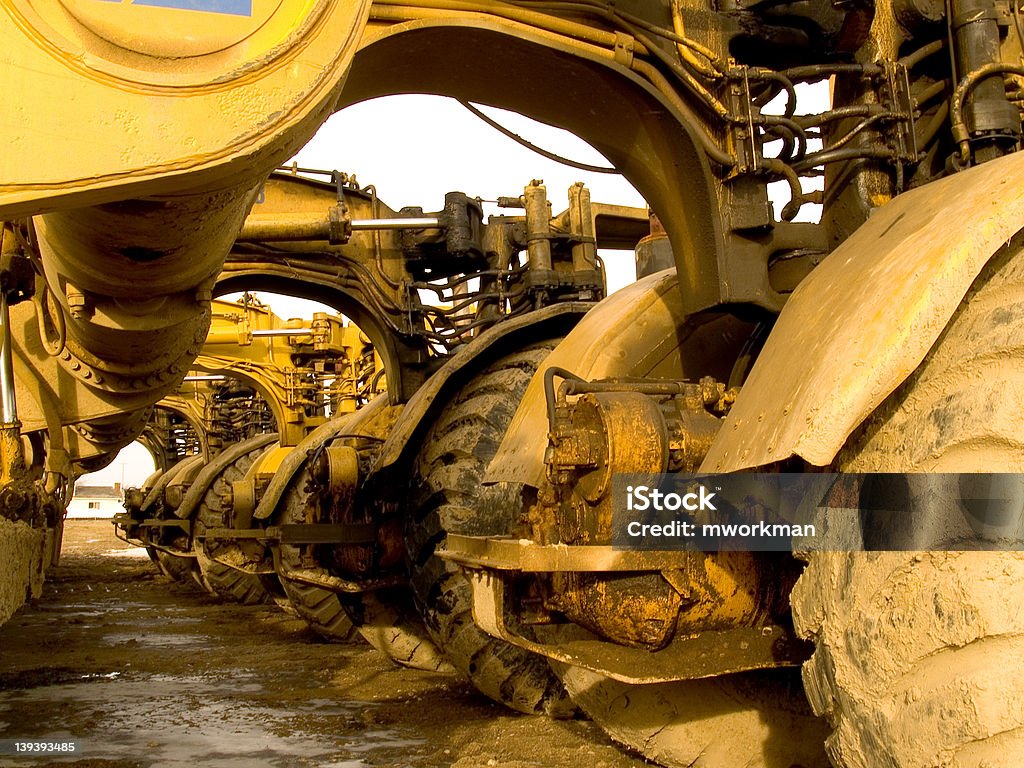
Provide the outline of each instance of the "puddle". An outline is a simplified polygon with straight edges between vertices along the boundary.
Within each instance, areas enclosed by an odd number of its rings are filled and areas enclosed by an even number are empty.
[[[116,557],[135,558],[150,559],[146,548],[136,547],[135,548],[117,549],[108,550],[100,553],[103,557]]]
[[[594,766],[639,768],[590,724],[511,717],[472,692],[468,685],[446,676],[398,668],[365,645],[325,644],[299,620],[271,606],[243,606],[219,603],[203,592],[156,577],[156,568],[140,558],[129,561],[95,556],[116,546],[110,539],[94,541],[98,525],[70,523],[64,534],[83,556],[66,553],[38,603],[27,606],[0,628],[0,739],[75,740],[82,748],[73,756],[0,756],[0,768],[304,768],[481,768],[490,764],[516,768],[539,766]]]
[[[260,684],[163,675],[136,679],[113,675],[91,675],[89,680],[0,693],[0,739],[44,737],[48,740],[77,740],[81,748],[75,757],[17,757],[17,767],[84,759],[135,760],[146,766],[166,768],[248,768],[252,766],[315,766],[319,768],[363,768],[401,751],[404,764],[411,765],[409,751],[427,739],[396,729],[363,726],[360,714],[374,705],[318,699],[283,706]],[[65,714],[74,713],[75,732],[68,731]],[[316,729],[309,728],[309,709],[316,709]],[[15,764],[0,757],[0,766]]]
[[[111,633],[105,634],[101,643],[106,646],[119,646],[134,645],[150,647],[192,647],[199,648],[210,643],[210,637],[202,635],[181,633],[167,634],[147,633]]]

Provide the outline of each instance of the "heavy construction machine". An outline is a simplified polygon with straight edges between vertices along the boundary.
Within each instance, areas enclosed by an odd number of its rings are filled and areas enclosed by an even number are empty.
[[[158,402],[142,436],[160,469],[141,488],[126,496],[126,513],[113,521],[127,539],[146,547],[167,575],[191,574],[214,592],[228,598],[257,602],[268,596],[259,579],[247,579],[215,564],[209,549],[217,545],[204,534],[207,524],[221,514],[218,496],[186,495],[200,475],[211,478],[204,485],[204,493],[233,461],[220,458],[222,453],[247,455],[246,467],[255,460],[238,443],[252,448],[264,462],[272,462],[271,448],[286,452],[330,416],[352,412],[384,388],[383,373],[377,370],[373,348],[357,327],[320,311],[307,324],[300,320],[283,321],[246,294],[240,303],[212,301],[212,323],[205,344],[178,392]]]
[[[309,328],[255,321],[247,309],[215,302],[214,322],[194,366],[207,373],[185,378],[191,388],[213,375],[237,376],[259,391],[258,400],[273,412],[277,435],[238,433],[237,443],[214,457],[210,448],[153,478],[128,500],[129,512],[115,521],[127,537],[151,548],[164,573],[180,579],[193,578],[225,598],[251,602],[265,601],[276,576],[295,610],[323,636],[348,640],[354,629],[399,664],[433,670],[447,666],[426,633],[408,592],[400,501],[382,492],[372,505],[354,504],[354,493],[395,424],[399,435],[424,423],[431,401],[460,369],[481,363],[528,332],[564,333],[603,293],[603,271],[596,254],[597,245],[632,246],[650,229],[647,211],[593,203],[580,183],[569,189],[570,209],[552,217],[539,182],[503,202],[509,213],[480,220],[479,205],[458,192],[447,195],[445,211],[427,218],[407,208],[400,217],[342,173],[320,174],[331,182],[317,182],[294,172],[269,178],[217,282],[222,287],[274,286],[321,299],[371,324],[389,357],[388,380],[401,390],[368,403],[383,384],[382,372],[359,330],[356,343],[332,341],[330,319],[318,314]],[[368,204],[378,224],[372,239],[344,242],[331,232],[329,212],[355,212]],[[545,270],[540,272],[525,260],[530,230],[547,231]],[[227,439],[214,437],[220,409],[193,422],[201,444],[223,446]],[[160,404],[186,414],[181,394]],[[486,260],[466,252],[475,242],[487,248]],[[400,416],[412,390],[417,396],[408,416]],[[388,232],[428,225],[425,234]],[[350,225],[369,228],[365,219],[355,218]]]
[[[3,219],[2,474],[0,549],[10,568],[0,600],[8,614],[36,578],[73,475],[101,463],[141,430],[147,408],[177,387],[203,342],[216,278],[268,173],[304,142],[331,111],[377,96],[418,91],[511,109],[575,133],[599,150],[645,197],[664,229],[639,246],[646,262],[674,265],[601,302],[547,355],[565,329],[512,319],[477,334],[429,379],[394,381],[388,359],[409,350],[364,328],[385,360],[391,393],[410,397],[357,488],[359,515],[390,514],[402,522],[408,573],[427,627],[450,660],[488,694],[526,711],[561,710],[565,692],[615,737],[667,765],[1013,766],[1024,756],[1024,701],[1021,697],[1024,561],[1018,552],[991,551],[964,511],[962,483],[934,473],[1020,470],[1021,191],[1020,87],[1023,29],[1018,4],[993,0],[762,1],[646,0],[406,0],[399,2],[272,0],[3,0],[0,69],[5,96],[0,212]],[[611,477],[626,472],[755,470],[904,472],[900,552],[813,551],[805,554],[615,553],[608,541]],[[524,231],[531,295],[588,288],[548,262],[557,234],[536,215]],[[336,205],[280,226],[321,240],[356,238],[355,215]],[[451,222],[432,231],[453,252],[500,264],[501,248],[473,247],[473,228]],[[877,501],[861,487],[849,502],[863,511],[843,538],[869,543]],[[803,83],[829,83],[828,106],[803,104]],[[582,275],[595,245],[584,231],[572,246]],[[774,180],[786,181],[790,199],[775,212],[766,190]],[[793,221],[809,202],[823,205],[820,223]],[[526,211],[545,207],[541,184],[521,199]],[[429,237],[418,245],[424,278],[431,274]]]

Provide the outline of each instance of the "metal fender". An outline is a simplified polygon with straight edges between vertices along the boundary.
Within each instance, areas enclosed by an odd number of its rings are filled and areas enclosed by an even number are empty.
[[[1017,153],[903,194],[881,208],[802,282],[787,303],[702,466],[702,471],[733,471],[770,464],[796,455],[817,466],[829,465],[852,432],[917,368],[942,332],[983,266],[1024,224],[1024,153]]]
[[[719,313],[686,314],[675,269],[656,273],[618,291],[592,309],[553,351],[533,377],[501,445],[486,474],[484,483],[508,481],[539,487],[544,478],[544,452],[547,445],[548,429],[543,381],[544,371],[553,366],[562,367],[584,378],[629,377],[678,378],[709,375],[727,379],[738,350],[753,326],[729,314]]]
[[[210,486],[217,476],[238,459],[251,451],[269,446],[277,441],[277,433],[268,433],[233,445],[219,454],[202,468],[192,482],[181,503],[174,513],[179,519],[191,519]]]
[[[189,475],[195,476],[196,472],[203,466],[205,459],[201,453],[197,455],[185,458],[180,461],[161,475],[157,481],[153,483],[140,506],[141,510],[148,510],[153,508],[157,505],[167,486],[173,482]]]
[[[257,521],[271,518],[285,492],[295,476],[322,445],[342,436],[364,435],[377,436],[388,432],[392,423],[401,411],[402,406],[391,406],[386,395],[382,394],[355,412],[341,414],[318,427],[285,455],[261,497],[253,515]]]
[[[373,473],[381,473],[400,463],[410,445],[419,448],[416,440],[429,426],[432,418],[454,392],[473,376],[495,361],[498,357],[530,342],[561,336],[593,305],[579,302],[563,302],[499,323],[483,332],[464,347],[432,375],[409,400],[386,440],[373,468]]]

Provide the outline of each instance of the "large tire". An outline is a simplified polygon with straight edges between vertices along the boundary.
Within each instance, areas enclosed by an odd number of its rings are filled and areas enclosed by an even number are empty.
[[[150,548],[154,551],[151,555],[161,573],[166,577],[176,582],[184,584],[199,583],[194,574],[196,567],[194,558],[175,556],[163,551]]]
[[[225,600],[250,605],[274,602],[276,579],[238,570],[211,558],[201,537],[194,540],[194,551],[204,584],[212,593]],[[231,484],[243,478],[257,458],[265,451],[271,449],[258,437],[251,440],[257,446],[239,457],[216,476],[208,486],[196,511],[193,523],[196,534],[200,534],[204,528],[222,525],[226,500],[230,498]]]
[[[324,639],[333,642],[346,643],[354,641],[362,637],[343,608],[337,594],[324,588],[287,579],[281,578],[281,585],[285,595],[296,615],[308,624],[311,629]]]
[[[506,483],[486,487],[481,484],[484,471],[495,453],[532,376],[553,346],[539,345],[505,357],[468,382],[446,406],[428,432],[414,464],[410,516],[406,531],[406,545],[411,561],[412,585],[430,635],[455,668],[467,676],[479,691],[498,702],[525,713],[571,716],[575,709],[544,659],[487,634],[474,625],[470,584],[459,568],[437,557],[436,550],[449,532],[470,535],[499,535],[511,532],[522,516],[521,487]]]
[[[382,590],[378,593],[339,594],[289,578],[288,571],[304,567],[303,552],[299,546],[282,544],[278,546],[275,559],[281,585],[294,610],[321,636],[331,641],[348,642],[360,637],[400,665],[428,671],[450,671],[450,667],[431,641],[415,608],[408,588]],[[317,521],[308,517],[310,504],[316,502],[309,498],[310,479],[308,464],[302,467],[289,482],[275,508],[274,518],[276,522],[299,524]],[[341,416],[346,422],[348,431],[361,432],[367,425],[359,421],[366,411]]]
[[[803,669],[805,687],[815,711],[828,717],[834,729],[827,743],[832,762],[844,768],[1005,767],[1024,765],[1024,608],[1024,554],[1017,552],[898,552],[813,553],[792,597],[797,630],[815,642],[816,650]],[[841,470],[852,472],[992,472],[1024,470],[1024,346],[1024,259],[1019,242],[1012,242],[992,258],[921,366],[851,438],[840,459]],[[947,530],[946,519],[928,530]],[[935,499],[921,514],[934,513]],[[911,545],[924,547],[919,538],[909,538]]]
[[[578,706],[616,740],[660,765],[676,768],[733,768],[740,765],[744,768],[827,768],[828,761],[823,748],[827,731],[825,722],[812,716],[800,686],[799,672],[789,669],[735,674],[716,678],[646,685],[629,685],[577,667],[552,664]]]
[[[360,636],[344,609],[337,594],[321,587],[287,578],[287,569],[278,569],[278,577],[285,596],[298,616],[302,619],[321,637],[332,642],[351,642]],[[309,472],[305,465],[290,482],[275,510],[274,519],[282,524],[302,524],[310,522],[306,519],[306,495],[304,490],[311,484]],[[297,545],[278,545],[278,558],[284,564],[293,568],[301,568],[302,550]]]
[[[404,587],[393,587],[374,592],[339,596],[345,611],[365,641],[399,665],[406,667],[430,672],[453,673],[454,669],[432,640],[415,605],[410,591]]]
[[[147,553],[162,575],[178,583],[202,585],[195,558],[184,554],[190,550],[189,537],[179,529],[170,529],[178,535],[172,535],[169,541],[163,541],[161,545],[180,549],[182,556],[153,547],[147,547]],[[179,478],[182,472],[192,471],[189,465],[190,458],[186,458],[165,471],[158,470],[149,476],[145,482],[142,490],[145,499],[149,499],[152,491],[159,488],[159,494],[153,499],[153,503],[144,510],[138,510],[141,516],[153,516],[165,519],[172,514],[166,507],[163,495],[167,485]],[[193,464],[202,460],[194,457]]]

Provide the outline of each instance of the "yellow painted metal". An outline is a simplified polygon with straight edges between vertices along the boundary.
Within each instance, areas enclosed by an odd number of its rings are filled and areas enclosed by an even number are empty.
[[[703,464],[702,471],[731,471],[770,464],[796,455],[819,467],[829,464],[856,427],[919,366],[988,259],[1024,226],[1024,153],[1016,153],[901,195],[881,208],[807,277],[789,300]]]
[[[317,312],[312,321],[282,320],[265,307],[213,300],[213,324],[202,351],[193,364],[193,371],[235,378],[254,387],[269,405],[275,417],[281,446],[296,446],[308,432],[326,421],[324,416],[309,416],[305,410],[313,404],[296,389],[293,376],[309,372],[296,370],[291,356],[301,347],[334,353],[345,369],[336,376],[331,392],[340,404],[340,411],[356,410],[352,402],[357,396],[355,382],[356,364],[368,351],[369,341],[355,325],[342,325],[341,318]],[[282,335],[259,335],[261,332],[276,332]]]
[[[143,409],[174,390],[201,344],[209,323],[209,299],[213,281],[255,194],[267,173],[304,143],[333,109],[368,11],[369,1],[285,0],[166,2],[162,6],[94,0],[0,0],[0,84],[8,107],[0,115],[0,128],[8,149],[0,159],[0,219],[32,216],[33,238],[46,279],[37,280],[38,301],[16,306],[11,315],[17,389],[24,432],[46,429],[55,452],[83,459],[115,451],[138,434]],[[39,338],[43,313],[56,332],[56,338]]]
[[[260,454],[247,474],[247,480],[268,482],[280,468],[281,464],[295,446],[278,444]],[[252,510],[256,510],[254,504]]]
[[[294,445],[302,439],[311,425],[306,417],[301,403],[296,403],[288,387],[288,370],[290,366],[291,336],[253,336],[253,331],[270,331],[286,328],[288,324],[282,322],[267,309],[216,301],[211,332],[201,354],[195,360],[192,367],[194,371],[236,378],[254,387],[268,403],[275,417],[282,444]]]
[[[62,208],[186,190],[232,187],[256,168],[272,168],[304,144],[331,111],[368,13],[369,0],[254,0],[250,16],[92,0],[2,0],[0,14],[0,86],[8,106],[0,115],[0,130],[8,147],[0,159],[0,217],[7,218]]]
[[[553,366],[562,367],[586,379],[617,377],[682,378],[692,366],[687,361],[692,350],[704,374],[716,374],[726,379],[736,351],[720,341],[704,344],[700,324],[687,328],[683,299],[674,270],[666,270],[647,277],[617,292],[591,310],[547,358],[533,378],[499,449],[488,469],[485,482],[510,481],[540,487],[544,479],[544,455],[548,431],[543,382],[544,371]],[[717,323],[732,324],[732,332],[725,335],[718,325],[718,338],[743,339],[745,326],[735,318],[707,317],[705,327],[710,328]]]
[[[411,4],[375,4],[342,96],[341,106],[393,93],[435,93],[510,109],[570,131],[591,144],[638,189],[662,219],[671,238],[686,302],[693,311],[755,293],[773,307],[782,299],[763,290],[767,280],[763,257],[739,257],[730,265],[725,253],[726,230],[718,200],[721,189],[707,156],[731,164],[718,124],[690,106],[660,69],[642,58],[635,39],[576,23],[568,26],[520,14],[521,9],[498,3],[418,0]],[[594,119],[595,102],[603,115],[630,115],[630,119]],[[727,281],[718,277],[723,269],[730,275]]]

